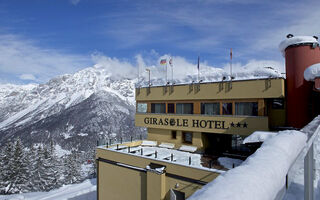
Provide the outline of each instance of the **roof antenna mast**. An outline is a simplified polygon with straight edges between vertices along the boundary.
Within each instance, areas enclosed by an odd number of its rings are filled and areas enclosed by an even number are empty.
[[[233,79],[232,72],[232,47],[230,50],[230,79],[232,80]]]

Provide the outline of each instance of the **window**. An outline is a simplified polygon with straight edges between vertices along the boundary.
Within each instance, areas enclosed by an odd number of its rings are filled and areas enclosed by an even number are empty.
[[[137,112],[140,113],[146,113],[147,111],[147,103],[137,103]]]
[[[257,116],[258,114],[258,103],[256,102],[237,102],[239,103],[235,103],[235,109],[236,115],[240,115]]]
[[[174,103],[168,103],[168,113],[175,113],[174,107],[175,107]]]
[[[192,144],[192,139],[193,135],[192,132],[182,132],[182,137],[184,138],[182,138],[184,143]]]
[[[176,106],[176,114],[193,114],[193,103],[177,103]]]
[[[272,108],[275,109],[284,109],[284,99],[272,99]]]
[[[210,115],[220,115],[220,103],[202,103],[201,106],[201,114]]]
[[[166,113],[166,107],[165,103],[152,103],[151,106],[151,113]]]
[[[172,139],[176,139],[177,135],[177,132],[175,131],[171,131],[171,133]]]
[[[223,103],[222,105],[222,109],[223,115],[232,115],[232,103]]]

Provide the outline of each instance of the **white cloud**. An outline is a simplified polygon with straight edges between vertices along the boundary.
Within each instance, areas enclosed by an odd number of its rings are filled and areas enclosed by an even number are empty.
[[[70,1],[73,5],[77,5],[80,1],[81,0],[70,0]]]
[[[22,74],[31,74],[35,77],[37,77],[36,82],[44,82],[58,75],[75,72],[85,67],[92,65],[92,62],[89,56],[85,56],[67,53],[52,49],[42,48],[37,45],[34,41],[27,40],[22,38],[15,35],[0,35],[0,74],[6,74],[6,77],[18,77]],[[10,78],[12,82],[17,81],[12,78]]]
[[[103,68],[110,72],[110,73],[114,78],[118,77],[119,78],[125,77],[130,78],[136,78],[137,76],[137,68],[132,64],[130,62],[121,60],[117,58],[112,58],[105,56],[101,53],[98,52],[91,55],[92,59],[95,64],[94,67],[99,68]]]
[[[30,74],[23,74],[18,77],[22,80],[29,80],[36,81],[36,77],[34,75]]]
[[[92,56],[94,61],[96,62],[95,67],[98,68],[102,68],[107,70],[113,78],[138,78],[138,68],[140,75],[140,80],[148,81],[148,74],[145,69],[150,69],[151,73],[151,77],[153,85],[163,84],[165,80],[166,66],[160,65],[160,59],[167,59],[167,63],[171,57],[173,60],[173,67],[172,69],[168,62],[167,79],[171,82],[172,70],[173,68],[173,80],[177,83],[197,81],[198,70],[197,69],[197,60],[190,61],[180,56],[162,55],[164,56],[150,58],[150,57],[144,58],[140,53],[135,57],[137,62],[131,63],[127,61],[108,57],[100,53],[97,53]],[[270,60],[250,60],[247,64],[235,63],[233,66],[233,75],[238,79],[256,78],[274,76],[280,76],[284,71],[284,63]],[[219,67],[208,65],[206,61],[200,61],[200,79],[207,81],[218,81],[222,80],[222,77],[229,75],[229,64],[224,64],[223,66]]]

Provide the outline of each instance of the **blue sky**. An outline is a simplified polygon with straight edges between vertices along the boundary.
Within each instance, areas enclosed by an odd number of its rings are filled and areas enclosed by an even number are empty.
[[[34,0],[27,1],[18,0],[0,0],[0,83],[13,83],[44,82],[58,75],[66,73],[73,73],[83,68],[91,66],[98,62],[93,55],[98,55],[137,65],[137,56],[141,57],[146,65],[157,65],[158,58],[164,55],[178,56],[189,63],[196,64],[198,54],[207,66],[224,67],[229,63],[229,49],[233,48],[233,62],[240,68],[251,62],[268,61],[283,66],[284,59],[278,50],[278,45],[289,32],[295,35],[320,35],[320,1],[316,0],[294,1],[222,0],[148,0],[143,1],[123,0]]]

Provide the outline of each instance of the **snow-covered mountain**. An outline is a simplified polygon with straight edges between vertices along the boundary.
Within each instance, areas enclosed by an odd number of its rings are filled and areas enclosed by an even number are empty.
[[[90,67],[71,75],[65,75],[55,78],[44,84],[19,86],[15,85],[0,85],[0,145],[19,136],[26,145],[33,143],[55,141],[63,147],[68,149],[77,148],[84,150],[95,145],[97,140],[101,139],[122,137],[127,139],[133,136],[144,134],[144,130],[139,128],[134,127],[135,102],[134,99],[134,85],[137,80],[126,78],[116,79],[109,73],[107,69],[95,67]]]

